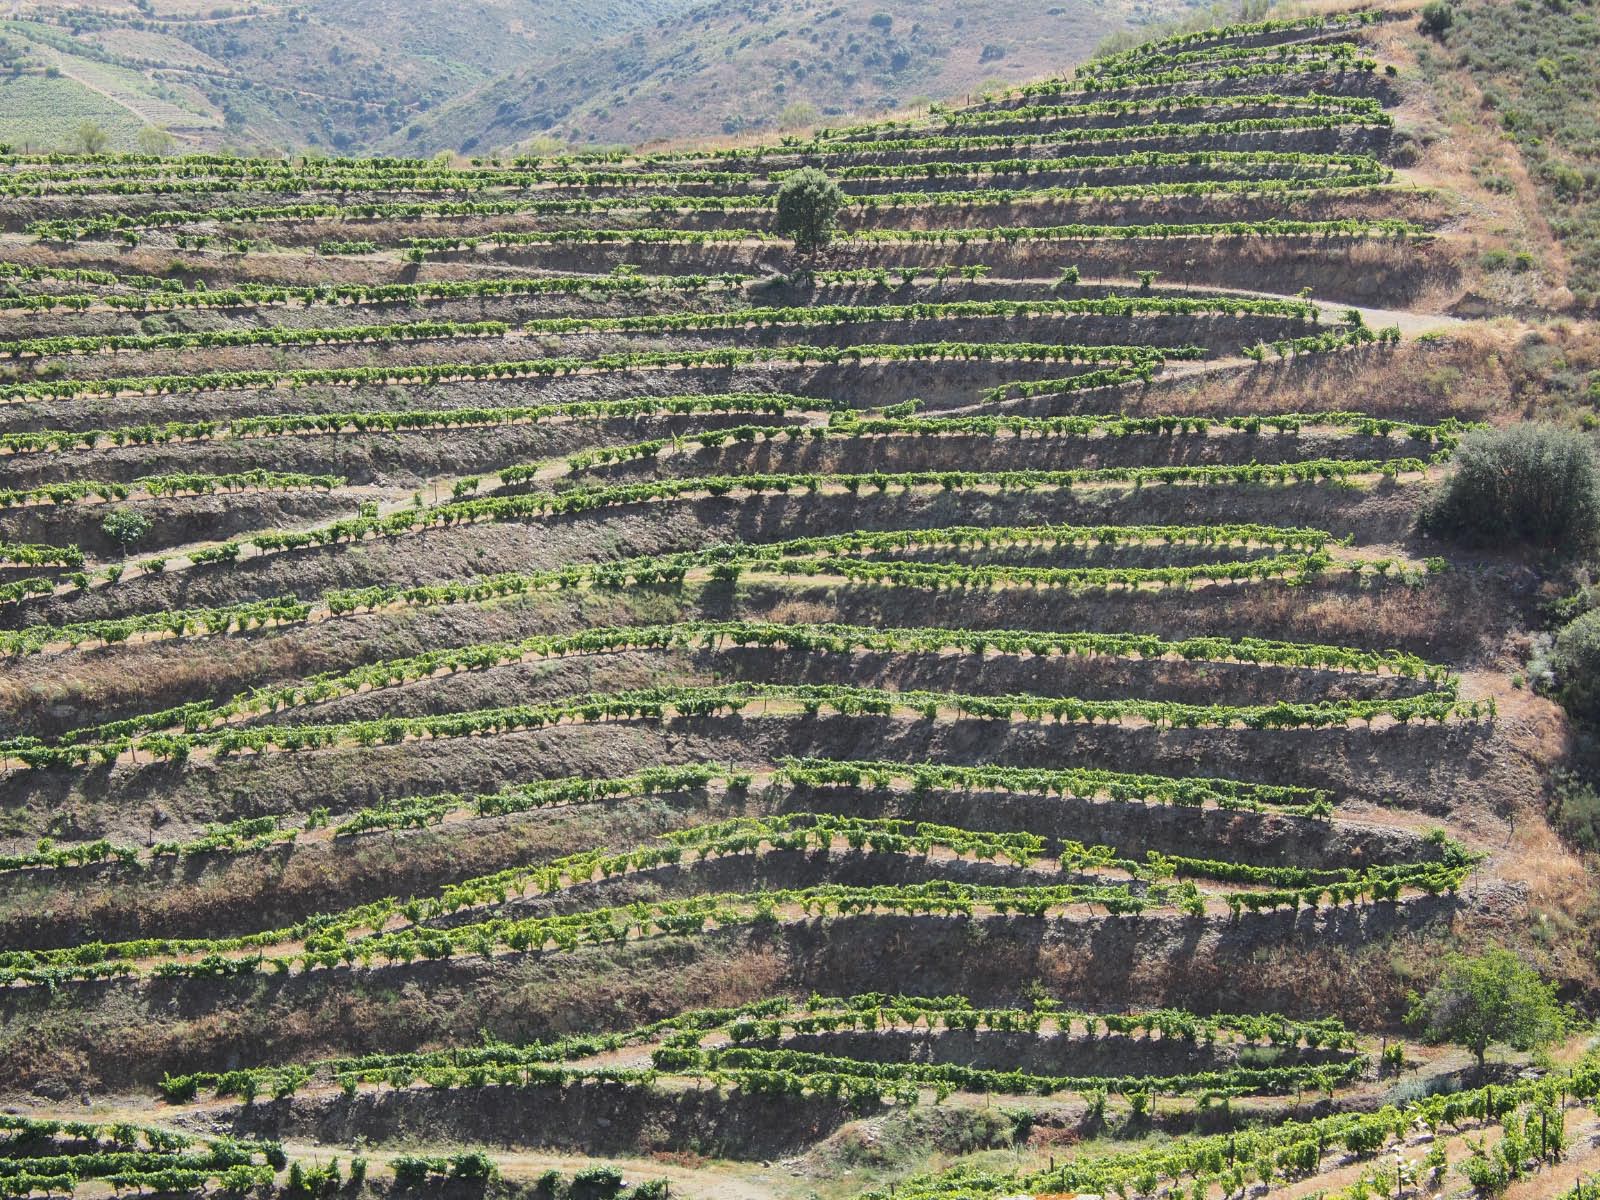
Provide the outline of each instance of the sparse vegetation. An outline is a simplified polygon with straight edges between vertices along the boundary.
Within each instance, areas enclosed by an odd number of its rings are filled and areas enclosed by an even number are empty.
[[[1600,96],[1575,81],[1592,79],[1600,69],[1600,41],[1593,2],[1549,2],[1503,5],[1485,0],[1463,0],[1453,5],[1434,0],[1423,9],[1423,22],[1444,44],[1434,70],[1460,68],[1482,94],[1481,112],[1501,130],[1527,164],[1538,193],[1540,211],[1571,261],[1567,284],[1579,308],[1591,310],[1600,302],[1600,149]]]

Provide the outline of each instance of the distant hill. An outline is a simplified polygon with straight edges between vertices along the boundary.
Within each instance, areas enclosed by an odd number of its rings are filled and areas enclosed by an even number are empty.
[[[467,93],[409,127],[385,148],[409,153],[501,147],[537,135],[572,144],[623,143],[778,129],[851,116],[877,115],[922,99],[958,97],[997,77],[1016,79],[1060,71],[1086,58],[1103,37],[1183,5],[996,0],[979,10],[958,0],[711,0],[573,55],[539,61]]]
[[[443,8],[429,0],[303,0],[297,3],[264,2],[207,8],[176,0],[107,1],[81,4],[16,4],[0,8],[0,32],[14,52],[56,69],[49,88],[70,101],[75,118],[101,118],[115,145],[127,146],[143,123],[169,129],[192,147],[225,145],[368,153],[433,108],[535,60],[554,61],[594,39],[596,28],[612,32],[644,27],[687,5],[681,0],[572,0],[556,6],[533,0],[472,0]],[[12,140],[59,146],[74,127],[50,119],[50,106],[34,99],[28,92],[38,124],[11,122],[4,132]],[[0,74],[0,115],[18,110],[4,104],[6,82]],[[152,111],[144,121],[135,116],[148,104]]]
[[[68,148],[85,120],[103,128],[113,149],[133,149],[146,125],[171,131],[182,147],[409,154],[497,149],[535,138],[585,145],[768,130],[849,115],[875,115],[920,99],[959,97],[988,80],[1057,72],[1083,59],[1105,36],[1192,8],[1191,0],[995,1],[979,13],[955,0],[713,0],[574,0],[557,6],[534,0],[466,0],[443,8],[430,0],[266,0],[208,8],[188,0],[82,0],[0,6],[0,139],[38,148]]]

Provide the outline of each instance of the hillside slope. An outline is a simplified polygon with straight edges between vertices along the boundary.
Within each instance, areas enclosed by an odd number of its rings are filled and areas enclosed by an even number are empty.
[[[1105,34],[1189,8],[1188,0],[1121,0],[1110,6],[1071,0],[1053,7],[1016,3],[995,12],[1007,31],[999,40],[976,41],[965,33],[963,6],[732,0],[697,5],[691,0],[579,0],[558,6],[523,0],[477,0],[451,5],[447,16],[423,0],[259,0],[239,6],[204,7],[181,0],[74,0],[64,4],[17,3],[4,12],[0,32],[23,60],[59,74],[48,83],[54,103],[37,103],[38,82],[27,82],[0,111],[5,137],[34,149],[70,149],[80,121],[98,120],[117,149],[132,150],[143,124],[171,131],[186,148],[243,147],[287,151],[432,153],[444,149],[492,149],[546,131],[580,144],[721,133],[725,127],[768,128],[781,111],[873,114],[916,98],[956,97],[983,79],[1041,73],[1081,60]]]
[[[1582,1032],[1541,1055],[1425,1042],[1406,1014],[1455,954],[1505,946],[1586,1014],[1600,1009],[1600,897],[1576,730],[1539,686],[1553,620],[1600,601],[1590,575],[1517,544],[1470,545],[1426,533],[1421,516],[1481,429],[1543,416],[1591,432],[1600,334],[1556,284],[1507,288],[1492,250],[1540,220],[1516,147],[1482,132],[1519,186],[1497,189],[1445,128],[1460,112],[1423,60],[1437,45],[1412,12],[1362,9],[1181,34],[939,111],[757,141],[485,160],[5,154],[0,169],[0,1107],[0,1192],[97,1200],[112,1191],[398,1200],[992,1200],[1081,1196],[1367,1200],[1399,1178],[1449,1200],[1514,1185],[1513,1200],[1559,1195],[1600,1166],[1600,1063]],[[806,166],[841,189],[831,236],[804,252],[778,221],[776,195]]]
[[[258,3],[219,11],[179,3],[13,5],[4,28],[10,40],[64,74],[110,97],[143,97],[151,106],[145,123],[172,131],[188,144],[215,147],[225,139],[232,144],[291,149],[368,150],[434,106],[532,60],[556,60],[591,40],[594,28],[618,33],[679,11],[679,0],[581,0],[556,6],[517,0],[479,0],[452,6],[447,20],[435,5],[414,0],[373,0],[356,5],[331,0],[304,3]],[[8,128],[13,140],[66,149],[70,142],[54,124]],[[123,129],[107,126],[118,148],[133,149],[133,139]]]
[[[1490,144],[1472,165],[1482,185],[1513,195],[1521,185],[1533,193],[1540,220],[1491,262],[1499,277],[1541,271],[1585,308],[1600,309],[1600,5],[1593,0],[1576,0],[1572,3],[1508,6],[1473,0],[1456,6],[1450,26],[1424,41],[1418,57],[1437,94],[1445,99],[1444,116],[1454,125],[1477,125],[1477,136]],[[1520,173],[1500,170],[1497,160],[1510,148],[1524,163]]]
[[[441,148],[473,152],[509,146],[536,134],[574,145],[589,143],[637,145],[665,139],[764,131],[891,111],[918,100],[959,98],[987,81],[1049,74],[1080,61],[1108,34],[1126,28],[1128,20],[1173,8],[1132,3],[1040,5],[1019,0],[998,0],[978,15],[966,4],[951,2],[792,0],[714,0],[569,56],[540,60],[449,103],[385,146],[394,152],[429,153]]]

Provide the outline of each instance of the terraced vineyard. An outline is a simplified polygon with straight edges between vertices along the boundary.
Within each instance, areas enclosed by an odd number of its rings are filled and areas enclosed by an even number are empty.
[[[1415,29],[1410,15],[1365,11],[1183,34],[972,106],[761,145],[483,162],[9,155],[0,162],[6,204],[0,323],[0,1072],[28,1115],[1,1118],[0,1192],[526,1188],[530,1194],[941,1197],[1366,1192],[1393,1165],[1450,1192],[1476,1172],[1530,1173],[1593,1125],[1594,1064],[1466,1088],[1466,1059],[1403,1037],[1405,998],[1448,947],[1522,934],[1570,858],[1537,811],[1549,709],[1492,667],[1526,597],[1513,573],[1416,534],[1416,515],[1467,433],[1521,403],[1488,384],[1498,336],[1442,314],[1471,282],[1461,200],[1409,174],[1416,147],[1394,119],[1411,83],[1386,52]],[[774,195],[801,168],[821,167],[847,194],[836,237],[809,256],[776,231]],[[1574,993],[1591,966],[1555,963]]]

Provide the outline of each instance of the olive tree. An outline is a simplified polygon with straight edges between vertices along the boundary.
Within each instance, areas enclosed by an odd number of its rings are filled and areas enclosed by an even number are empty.
[[[176,148],[176,141],[172,134],[164,129],[147,125],[139,131],[136,139],[140,153],[148,155],[165,156],[173,154]]]
[[[1554,669],[1557,692],[1563,704],[1575,718],[1600,724],[1600,609],[1595,609],[1575,619],[1557,634],[1551,665]]]
[[[1452,1042],[1473,1052],[1481,1072],[1490,1045],[1505,1044],[1522,1051],[1536,1050],[1560,1038],[1566,1021],[1552,987],[1534,969],[1505,949],[1494,948],[1477,957],[1450,956],[1429,992],[1413,1001],[1407,1020],[1428,1040]]]
[[[823,172],[815,168],[804,168],[785,178],[777,191],[775,228],[780,235],[792,238],[797,250],[809,254],[827,244],[836,228],[838,214],[846,202],[844,194],[837,184]]]
[[[109,135],[103,127],[91,120],[85,120],[78,125],[74,135],[81,150],[87,154],[99,154],[105,151],[109,142]]]
[[[1498,430],[1477,431],[1463,438],[1455,454],[1456,472],[1430,501],[1421,518],[1425,531],[1471,543],[1507,545],[1527,544],[1577,554],[1593,549],[1600,531],[1600,475],[1588,438],[1579,432],[1541,423],[1522,423]]]

